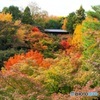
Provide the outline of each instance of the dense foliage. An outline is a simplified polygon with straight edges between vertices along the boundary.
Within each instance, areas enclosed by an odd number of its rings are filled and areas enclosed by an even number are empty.
[[[60,23],[60,19],[56,20],[51,20],[53,19],[50,20],[46,23],[45,28],[50,29],[60,29],[62,25],[62,23]]]
[[[67,24],[66,26],[68,31],[72,33],[74,30],[74,25],[76,20],[76,16],[74,12],[73,12],[68,15]]]
[[[13,22],[10,21],[5,19],[0,21],[0,63],[2,63],[0,67],[2,67],[0,73],[0,100],[95,100],[95,99],[99,100],[100,98],[100,43],[100,23],[98,18],[89,14],[85,19],[82,17],[83,19],[79,21],[74,30],[73,35],[65,35],[63,36],[62,34],[57,36],[51,34],[47,34],[40,31],[39,27],[28,25],[31,23],[23,24],[22,25],[21,21],[17,21]],[[70,96],[70,92],[73,92],[71,91],[80,92],[96,92],[99,94],[95,96]],[[75,13],[72,13],[73,21]],[[83,11],[81,7],[82,15],[84,11],[84,9]],[[29,12],[30,14],[29,8],[27,8]],[[2,15],[5,16],[6,14]],[[61,19],[60,22],[61,24]]]
[[[28,7],[26,7],[23,14],[22,18],[22,22],[26,24],[33,24],[33,21],[32,16],[30,10],[30,8]]]
[[[12,15],[8,13],[7,14],[1,13],[0,14],[0,21],[6,21],[11,22],[12,20]]]
[[[21,14],[22,16],[21,12],[17,6],[9,6],[11,7],[6,8],[8,7],[4,7],[2,11],[4,13],[10,13],[12,16],[14,21],[15,20],[21,19]]]
[[[100,19],[100,5],[96,5],[98,6],[92,6],[93,11],[88,11],[87,15],[88,13],[88,15],[98,19],[99,21]]]
[[[68,16],[67,21],[66,28],[69,32],[73,33],[77,25],[82,23],[82,22],[85,18],[85,11],[81,5],[80,8],[75,12],[70,13]]]
[[[59,28],[61,29],[63,22],[62,24],[63,18],[62,16],[61,18],[54,16],[48,16],[48,12],[44,10],[41,10],[40,6],[39,8],[38,5],[35,3],[31,2],[25,9],[20,10],[20,8],[16,6],[12,6],[14,5],[8,7],[4,7],[1,13],[0,14],[0,20],[4,21],[6,17],[6,21],[9,21],[14,20],[12,21],[20,20],[22,23],[27,24],[34,25],[40,27],[41,29],[46,28]]]

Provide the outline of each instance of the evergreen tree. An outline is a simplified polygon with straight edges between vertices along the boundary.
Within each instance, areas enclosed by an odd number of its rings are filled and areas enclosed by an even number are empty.
[[[67,22],[66,27],[67,31],[71,32],[72,34],[74,30],[74,25],[76,21],[76,14],[73,12],[69,14],[67,18]]]
[[[80,6],[79,10],[76,11],[76,24],[82,23],[82,22],[85,18],[85,11],[82,6]]]
[[[94,18],[98,18],[96,19],[100,20],[100,5],[96,5],[98,6],[92,6],[92,9],[95,11],[88,11],[87,14],[88,15]]]
[[[33,24],[33,21],[32,16],[30,10],[30,8],[28,7],[26,7],[23,14],[22,21],[23,23],[28,24]]]
[[[67,24],[66,25],[67,31],[71,32],[72,33],[73,33],[75,28],[76,28],[77,24],[83,23],[82,22],[85,18],[85,11],[81,5],[79,9],[79,10],[76,11],[76,13],[73,12],[68,15]]]

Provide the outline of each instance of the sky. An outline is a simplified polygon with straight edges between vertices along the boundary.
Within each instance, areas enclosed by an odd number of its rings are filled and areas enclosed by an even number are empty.
[[[49,15],[62,16],[67,16],[69,13],[74,12],[79,9],[80,6],[82,5],[85,10],[86,11],[91,10],[91,6],[98,5],[100,5],[100,0],[0,0],[0,10],[1,12],[4,7],[9,7],[11,5],[18,6],[20,8],[24,8],[32,2],[38,3],[37,4],[42,10],[46,10],[49,14]]]

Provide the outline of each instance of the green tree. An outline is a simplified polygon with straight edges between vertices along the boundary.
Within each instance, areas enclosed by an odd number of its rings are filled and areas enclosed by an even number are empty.
[[[3,8],[2,12],[7,13],[8,13],[12,14],[13,18],[13,20],[16,20],[21,19],[22,14],[21,13],[21,12],[18,7],[14,6],[10,6],[9,8],[5,7]]]
[[[8,7],[4,7],[2,11],[4,13],[8,13],[9,12],[9,8]]]
[[[95,11],[88,11],[87,14],[88,15],[94,18],[98,18],[96,19],[100,20],[100,5],[96,5],[98,6],[92,6],[92,9]]]
[[[54,29],[60,29],[62,25],[60,21],[61,20],[55,20],[51,19],[46,23],[45,28]]]
[[[82,23],[82,22],[85,18],[85,11],[82,6],[80,6],[79,10],[76,11],[76,24]]]
[[[72,34],[74,31],[74,25],[76,21],[76,14],[73,12],[69,14],[67,18],[67,22],[66,27],[67,31],[71,32]]]
[[[68,16],[67,23],[66,27],[69,32],[73,33],[75,28],[77,25],[78,24],[82,23],[82,22],[85,18],[85,11],[81,5],[80,8],[75,12],[70,13]]]
[[[33,21],[32,16],[30,10],[31,9],[27,6],[24,11],[22,18],[22,22],[26,24],[33,24]]]

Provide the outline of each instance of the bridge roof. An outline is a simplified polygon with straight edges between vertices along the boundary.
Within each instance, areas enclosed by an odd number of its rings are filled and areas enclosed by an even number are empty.
[[[44,31],[47,33],[68,33],[68,31],[60,29],[45,29]]]

